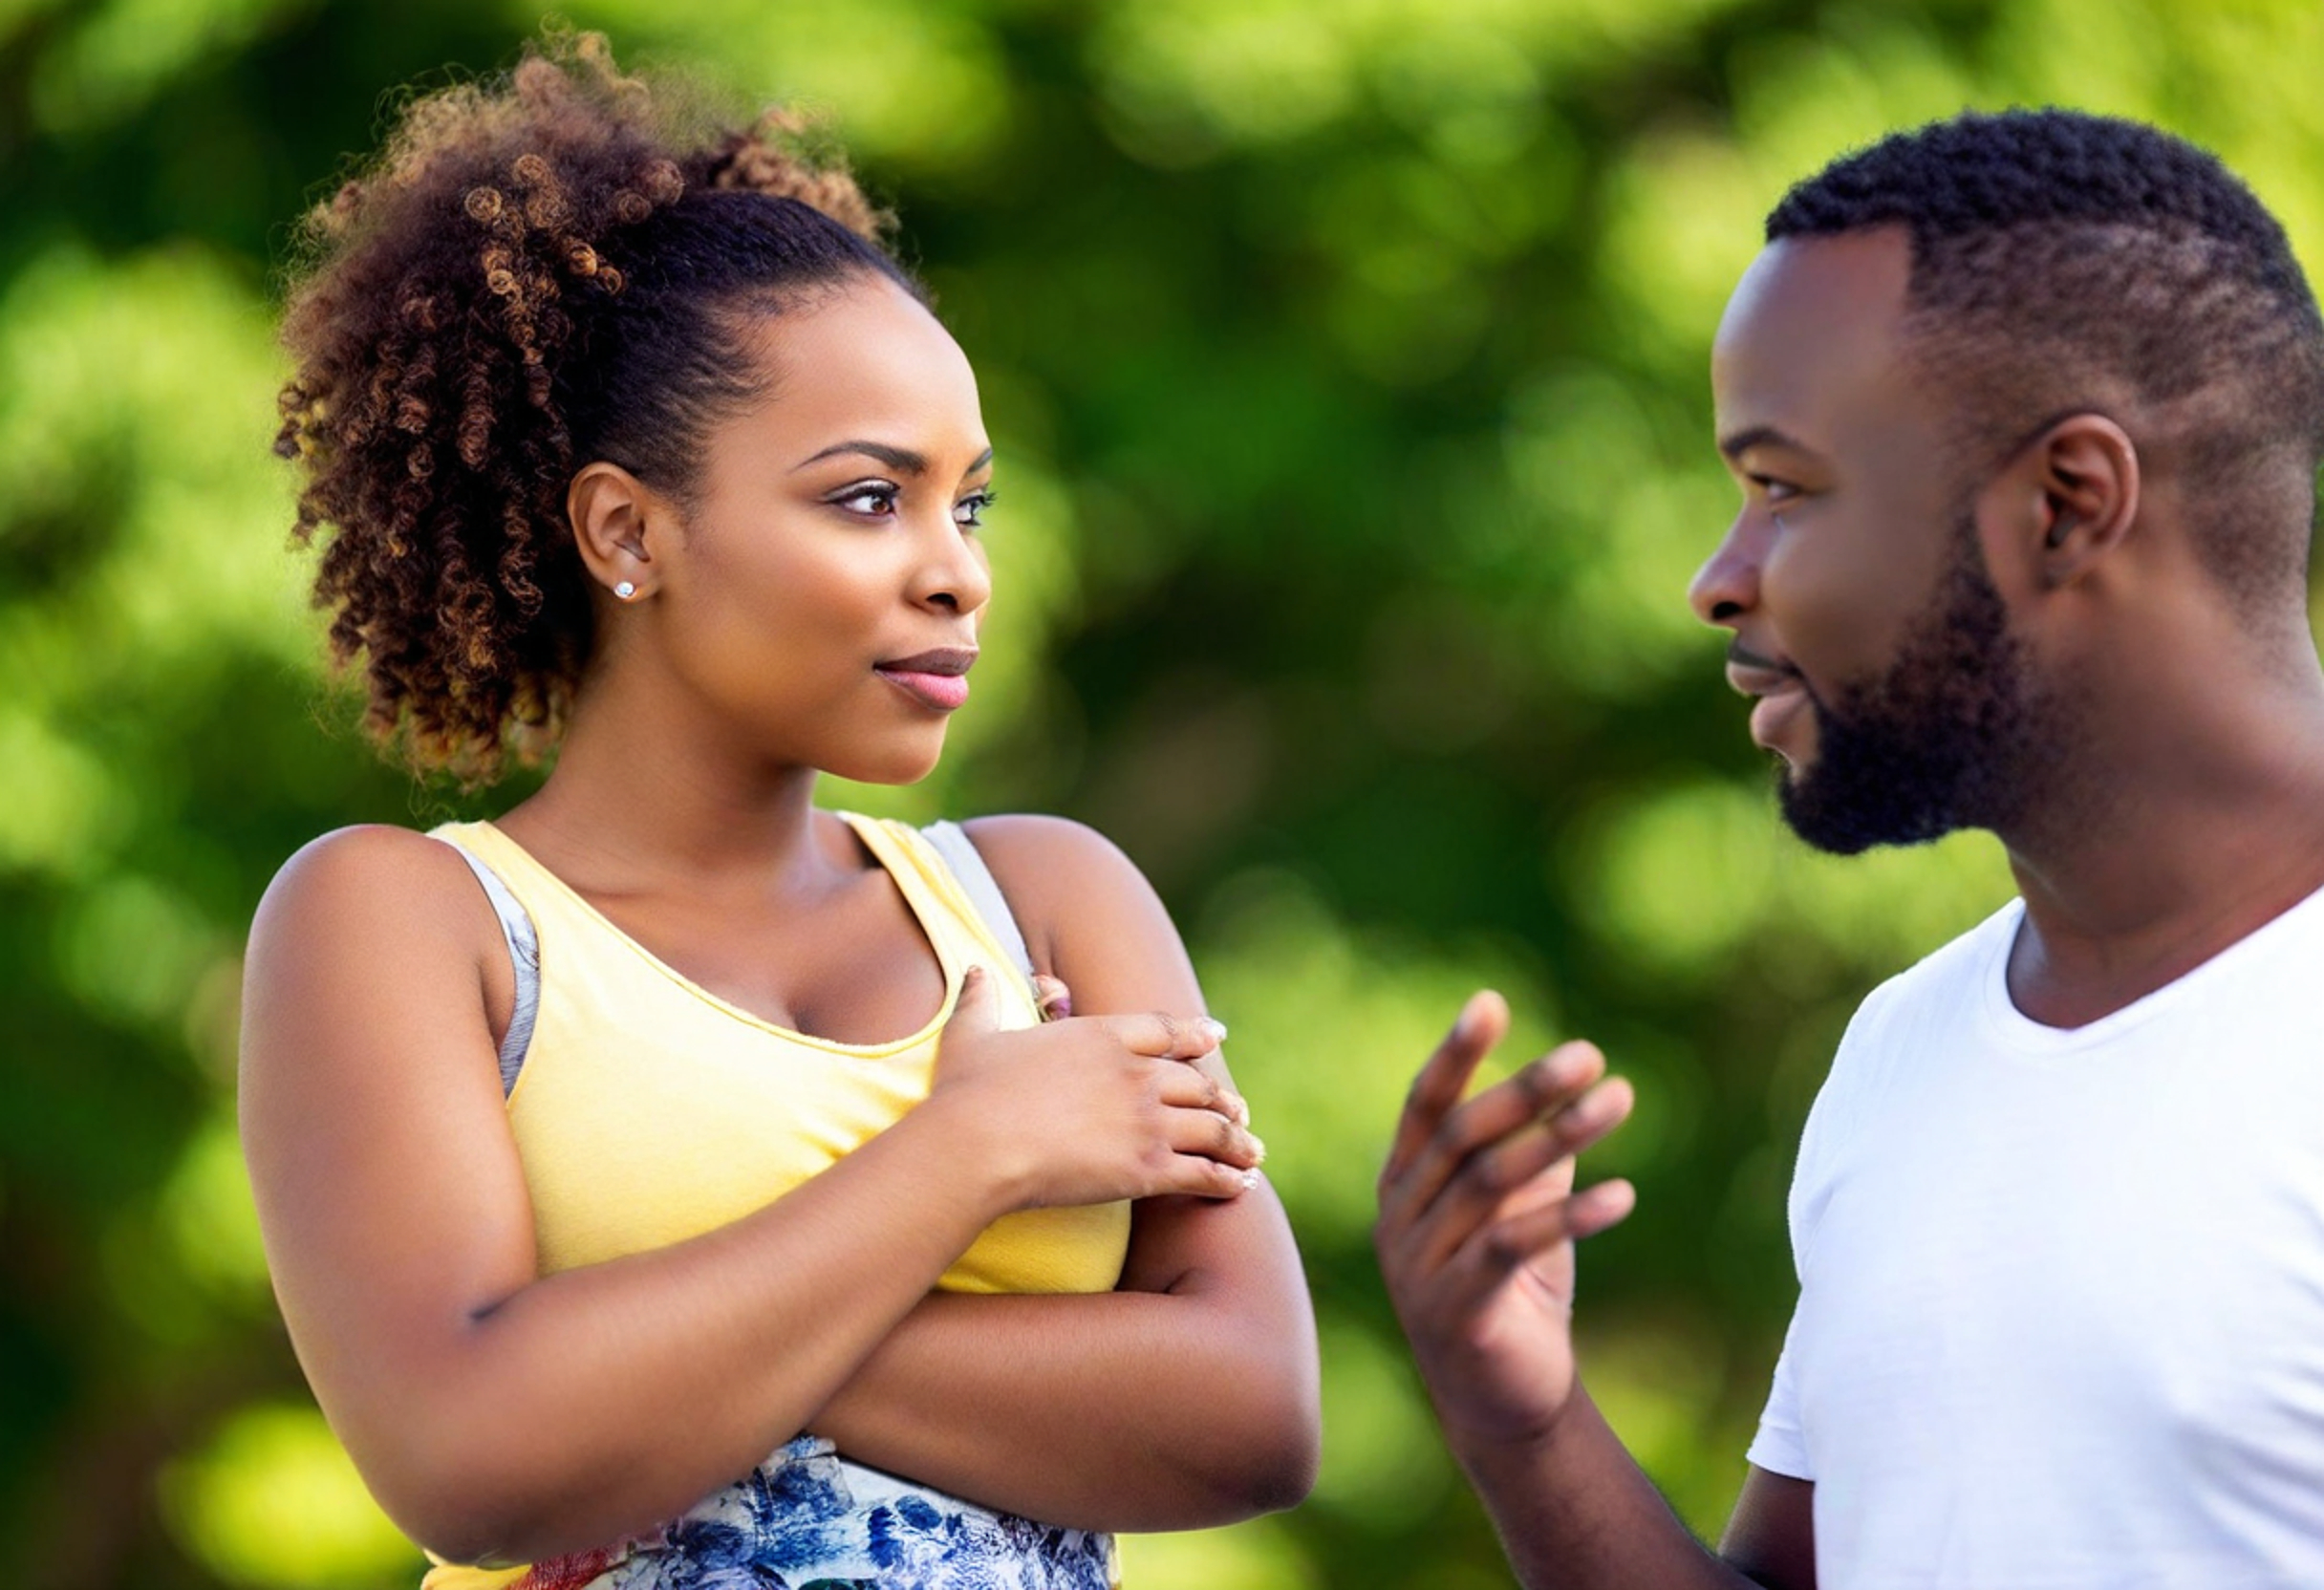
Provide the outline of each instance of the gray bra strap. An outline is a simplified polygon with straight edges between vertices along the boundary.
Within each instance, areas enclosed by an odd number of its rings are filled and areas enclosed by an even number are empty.
[[[528,913],[500,877],[486,863],[457,842],[446,840],[475,875],[492,903],[509,951],[515,990],[511,1020],[499,1050],[499,1066],[505,1097],[512,1092],[525,1059],[537,1016],[540,987],[540,967],[537,933]]]
[[[946,861],[969,899],[1002,948],[1029,979],[1036,972],[1020,928],[998,884],[970,836],[956,822],[938,821],[920,830]]]

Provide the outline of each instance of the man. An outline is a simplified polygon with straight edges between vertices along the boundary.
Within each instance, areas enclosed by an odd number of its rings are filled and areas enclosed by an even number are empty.
[[[1711,367],[1719,440],[1744,505],[1690,591],[1697,613],[1732,633],[1728,677],[1756,701],[1750,733],[1782,761],[1781,809],[1803,839],[1842,854],[1982,827],[2006,846],[2023,898],[1873,994],[1855,1018],[1805,1129],[1790,1207],[1800,1296],[1736,1509],[1716,1556],[1693,1542],[1624,1451],[1577,1381],[1568,1325],[1576,1241],[1624,1217],[1632,1192],[1618,1182],[1573,1192],[1573,1156],[1621,1122],[1630,1096],[1587,1045],[1569,1044],[1464,1104],[1463,1085],[1508,1022],[1498,999],[1479,995],[1419,1076],[1380,1186],[1382,1267],[1447,1432],[1527,1585],[2274,1590],[2324,1585],[2324,696],[2304,578],[2324,421],[2324,324],[2277,224],[2215,160],[2153,128],[2048,110],[1956,118],[1845,158],[1785,197],[1720,326]]]

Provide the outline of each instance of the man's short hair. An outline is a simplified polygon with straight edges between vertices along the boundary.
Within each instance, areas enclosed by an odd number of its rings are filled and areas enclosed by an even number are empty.
[[[1953,396],[1961,421],[1954,439],[1972,481],[2055,420],[2087,409],[2110,414],[2131,431],[2150,470],[2178,477],[2199,556],[2243,608],[2283,612],[2289,587],[2304,591],[2318,458],[2324,457],[2324,320],[2280,224],[2215,157],[2166,132],[2127,120],[2047,108],[1964,115],[1889,137],[1796,185],[1767,217],[1768,242],[1901,225],[1911,239],[1906,324],[1916,358]]]

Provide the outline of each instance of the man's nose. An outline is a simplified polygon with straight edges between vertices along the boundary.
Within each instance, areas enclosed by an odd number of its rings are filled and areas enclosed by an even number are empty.
[[[1761,549],[1748,512],[1738,516],[1689,583],[1688,600],[1696,616],[1708,625],[1730,625],[1756,605]]]

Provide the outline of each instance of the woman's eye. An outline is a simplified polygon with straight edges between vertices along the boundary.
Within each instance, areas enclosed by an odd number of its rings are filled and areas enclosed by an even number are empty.
[[[892,516],[895,510],[900,489],[891,483],[863,483],[848,487],[825,500],[850,512],[871,517]]]
[[[994,493],[988,490],[971,494],[956,503],[953,513],[956,523],[964,528],[978,528],[983,526],[985,513],[991,506],[995,499]]]
[[[1754,475],[1749,478],[1765,500],[1772,505],[1787,502],[1798,495],[1798,488],[1788,482],[1762,475]]]

